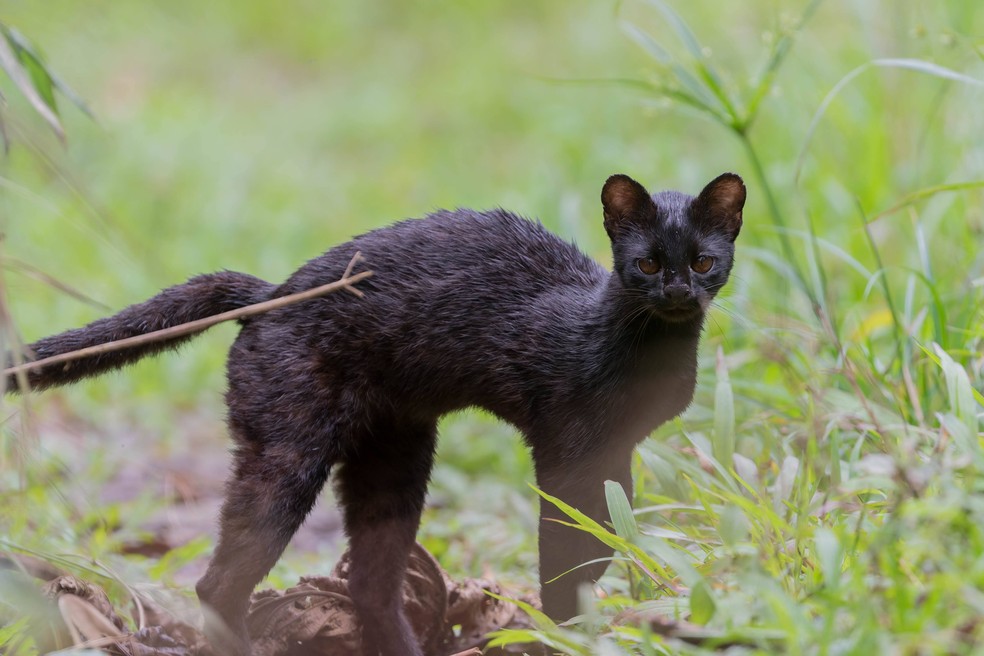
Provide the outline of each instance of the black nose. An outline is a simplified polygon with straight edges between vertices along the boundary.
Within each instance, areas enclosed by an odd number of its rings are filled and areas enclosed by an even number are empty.
[[[693,297],[693,292],[689,286],[684,284],[672,284],[664,287],[664,294],[668,300],[678,302],[688,300]]]

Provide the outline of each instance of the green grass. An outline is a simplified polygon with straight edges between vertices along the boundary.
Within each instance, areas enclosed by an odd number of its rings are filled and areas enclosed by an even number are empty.
[[[355,233],[444,206],[502,206],[537,217],[603,261],[608,259],[597,194],[607,175],[622,170],[654,188],[696,189],[725,169],[742,173],[750,190],[733,279],[706,326],[697,400],[684,417],[663,427],[638,450],[633,514],[612,494],[613,525],[589,527],[620,553],[585,621],[573,628],[541,627],[537,635],[574,653],[963,654],[984,639],[984,448],[981,443],[984,234],[984,8],[972,0],[943,3],[747,2],[500,3],[442,2],[411,9],[370,2],[298,3],[289,10],[252,3],[178,1],[157,9],[143,4],[57,1],[9,6],[0,17],[43,45],[49,63],[92,106],[98,125],[69,106],[61,108],[70,146],[63,150],[2,79],[15,146],[2,165],[3,252],[115,309],[198,272],[230,267],[279,281],[306,259]],[[101,380],[43,395],[3,408],[0,535],[21,548],[105,564],[132,580],[168,579],[169,571],[116,555],[155,500],[143,498],[107,507],[90,501],[120,462],[114,435],[140,436],[131,443],[165,458],[189,447],[180,417],[198,413],[220,440],[223,353],[235,331],[224,326],[183,351]],[[476,413],[446,420],[422,538],[454,575],[492,573],[519,588],[533,585],[535,502],[528,459],[511,430]],[[3,277],[13,321],[27,340],[86,322],[107,312],[7,266]],[[663,635],[615,617],[626,608],[686,623]],[[312,565],[289,555],[275,575],[286,582]],[[75,431],[81,447],[62,452],[51,425]]]

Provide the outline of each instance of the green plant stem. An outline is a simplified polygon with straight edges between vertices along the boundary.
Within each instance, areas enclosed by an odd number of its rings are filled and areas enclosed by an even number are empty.
[[[902,344],[908,340],[905,328],[893,298],[887,277],[887,273],[876,242],[870,228],[870,223],[860,202],[856,201],[857,210],[866,237],[880,274],[880,281],[889,311],[892,317],[896,356],[900,371],[905,361]]]
[[[743,145],[750,161],[756,178],[763,191],[771,218],[771,222],[776,229],[783,255],[797,276],[794,282],[809,298],[816,314],[820,311],[819,305],[814,293],[807,283],[788,236],[788,230],[769,182],[757,152],[749,137],[745,126],[734,126],[733,130]]]

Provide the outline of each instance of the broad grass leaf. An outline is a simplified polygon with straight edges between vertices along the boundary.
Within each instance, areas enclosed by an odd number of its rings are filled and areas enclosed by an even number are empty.
[[[949,354],[938,345],[934,343],[933,347],[939,360],[944,375],[951,412],[965,425],[973,437],[978,431],[978,424],[977,413],[979,408],[974,396],[974,390],[971,384],[966,370],[952,359]]]
[[[85,101],[46,64],[34,44],[16,29],[6,25],[6,34],[23,60],[25,56],[32,60],[43,72],[47,79],[54,88],[80,110],[92,119],[96,118]]]
[[[715,427],[712,445],[714,458],[726,469],[731,469],[733,465],[733,457],[735,445],[735,418],[734,397],[723,349],[719,347],[716,360],[717,381],[715,391],[714,422]]]
[[[679,480],[678,471],[666,458],[658,454],[645,450],[640,453],[644,465],[655,478],[658,489],[669,498],[680,501],[686,499],[687,495]]]
[[[739,488],[731,471],[726,465],[707,453],[707,449],[702,446],[706,441],[698,438],[702,437],[688,432],[684,432],[685,436],[696,450],[700,451],[702,456],[706,459],[706,463],[710,465],[718,474],[718,478],[717,482],[722,484],[728,488],[731,492],[737,492]],[[702,478],[707,478],[707,475],[701,470]],[[729,466],[734,463],[728,463]],[[711,447],[713,450],[713,443]]]
[[[799,459],[793,456],[786,456],[782,461],[779,470],[779,474],[776,480],[774,488],[774,503],[776,508],[780,508],[789,500],[795,486],[795,484],[800,468],[800,463]]]
[[[736,505],[728,504],[721,511],[718,517],[718,521],[717,530],[724,544],[733,547],[739,543],[746,540],[749,535],[749,528],[747,519],[744,514]]]
[[[487,595],[495,599],[509,603],[514,605],[527,614],[538,628],[546,631],[557,629],[556,623],[551,619],[547,615],[530,604],[521,600],[499,595],[486,590]]]
[[[714,616],[716,609],[716,603],[711,592],[710,587],[706,581],[702,579],[697,585],[691,588],[690,595],[690,601],[691,621],[696,624],[701,625],[706,625]]]
[[[572,523],[562,522],[564,524],[587,532],[614,550],[626,554],[631,561],[647,576],[659,584],[663,584],[671,577],[664,566],[650,555],[647,551],[631,543],[626,539],[610,531],[605,527],[585,514],[559,499],[548,494],[531,485],[534,490],[547,501],[553,504],[574,520]]]
[[[950,335],[946,328],[948,320],[948,313],[939,289],[933,279],[928,260],[922,262],[923,266],[923,271],[911,270],[913,278],[923,283],[932,300],[930,307],[935,340],[943,350],[947,350],[950,339]],[[917,229],[917,243],[922,243],[922,231]],[[906,345],[911,348],[911,343]]]
[[[836,534],[828,528],[822,527],[816,531],[814,538],[814,547],[823,577],[824,581],[829,588],[834,589],[839,588],[843,559],[843,549]]]
[[[21,62],[29,74],[34,87],[45,103],[57,116],[58,112],[57,102],[55,96],[55,90],[53,82],[45,66],[37,59],[22,49],[17,49],[16,53]]]
[[[36,87],[30,73],[25,67],[16,53],[15,46],[5,26],[0,25],[0,65],[38,114],[47,122],[49,126],[62,141],[65,137],[64,130],[53,106],[49,105]]]
[[[608,532],[605,527],[579,510],[568,504],[559,498],[555,497],[532,485],[530,487],[538,494],[566,514],[579,526],[585,529],[592,530],[599,530],[604,532]]]
[[[575,654],[584,653],[582,650],[588,637],[571,631],[564,631],[544,613],[531,605],[521,600],[506,597],[487,592],[489,596],[499,600],[514,604],[531,618],[538,630],[518,629],[504,629],[488,634],[491,639],[487,647],[497,647],[528,642],[538,642],[558,651]]]
[[[935,348],[928,348],[921,344],[919,344],[920,349],[936,364],[942,367],[942,358],[938,355],[937,350],[943,350],[936,344],[931,345]],[[984,406],[984,394],[971,387],[971,393],[979,405]]]
[[[556,651],[567,653],[584,653],[575,651],[579,646],[575,641],[561,639],[570,636],[575,636],[575,633],[563,633],[557,628],[552,633],[520,629],[506,629],[487,634],[491,639],[485,648],[492,648],[527,643],[541,643]]]
[[[32,656],[38,652],[31,634],[32,628],[30,618],[23,617],[0,626],[0,654],[7,656]]]
[[[211,545],[211,540],[203,536],[191,540],[186,543],[170,549],[151,566],[149,571],[155,579],[163,578],[200,559],[210,551]]]
[[[629,501],[621,484],[614,481],[605,481],[606,498],[613,525],[618,536],[630,541],[636,538],[639,533],[638,527]]]
[[[687,586],[693,588],[700,584],[703,578],[692,563],[693,557],[688,551],[669,542],[658,538],[649,538],[646,542],[646,547],[657,557],[665,562]]]

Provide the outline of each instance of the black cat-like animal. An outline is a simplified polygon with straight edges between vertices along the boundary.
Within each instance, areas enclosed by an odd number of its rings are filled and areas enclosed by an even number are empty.
[[[603,481],[614,479],[630,491],[631,450],[656,427],[682,412],[691,401],[696,381],[696,354],[705,311],[729,277],[746,194],[741,177],[727,172],[709,183],[696,198],[679,192],[650,193],[625,174],[609,177],[602,191],[604,226],[612,242],[614,269],[612,273],[538,224],[504,211],[443,211],[364,234],[310,261],[279,286],[236,272],[199,275],[119,314],[29,345],[27,357],[37,359],[150,332],[337,280],[357,250],[375,275],[358,284],[365,296],[330,295],[245,319],[228,359],[228,424],[236,445],[221,518],[219,543],[196,592],[221,621],[206,622],[206,632],[219,653],[245,655],[251,651],[244,621],[250,592],[272,567],[311,508],[332,469],[351,550],[349,589],[364,628],[365,655],[423,656],[399,602],[408,555],[417,530],[435,450],[437,421],[442,415],[471,405],[484,408],[519,428],[532,451],[538,487],[601,520],[607,516]],[[549,520],[564,517],[552,504],[542,503],[539,539],[541,595],[545,612],[562,620],[576,613],[577,587],[601,575],[604,562],[569,570],[611,552],[592,536]],[[188,336],[31,371],[26,378],[33,389],[49,388],[114,369],[187,341]],[[7,390],[15,390],[18,382],[8,375]]]

